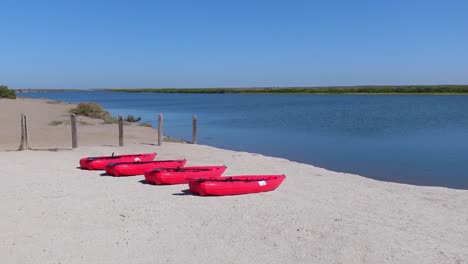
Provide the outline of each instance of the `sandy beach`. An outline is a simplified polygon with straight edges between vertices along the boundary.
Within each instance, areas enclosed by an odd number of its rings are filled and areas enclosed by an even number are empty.
[[[118,147],[118,126],[83,117],[78,128],[79,147],[72,150],[68,110],[75,105],[34,99],[0,100],[0,173],[2,180],[0,187],[0,255],[3,263],[449,263],[468,263],[468,191],[437,187],[424,187],[377,181],[356,175],[334,172],[309,165],[252,153],[238,152],[200,145],[164,142],[163,146],[157,146],[157,132],[152,128],[135,125],[125,126],[125,147]],[[279,188],[272,192],[239,196],[207,197],[194,196],[187,192],[188,185],[158,186],[145,184],[142,176],[117,178],[104,175],[102,171],[85,171],[78,168],[78,159],[87,156],[133,153],[158,152],[157,159],[187,158],[187,165],[227,165],[225,175],[244,174],[284,174],[288,177]],[[33,150],[17,151],[20,141],[20,113],[27,114],[30,145]],[[54,121],[63,121],[58,125],[49,125]]]

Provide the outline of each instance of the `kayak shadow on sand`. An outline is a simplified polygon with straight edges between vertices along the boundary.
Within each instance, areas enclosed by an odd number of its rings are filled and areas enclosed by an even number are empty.
[[[147,185],[151,185],[151,184],[147,182],[147,181],[143,179],[144,180],[140,180],[139,183]]]
[[[171,195],[180,196],[184,196],[189,195],[196,196],[198,196],[194,194],[189,190],[191,189],[184,189],[186,190],[181,190],[180,193],[174,193]]]
[[[184,189],[186,190],[182,190],[178,193],[174,193],[171,195],[181,196],[190,195],[194,195],[191,191],[190,193],[190,189]],[[144,180],[140,180],[139,183],[147,185],[152,185],[156,187],[163,188],[165,186],[171,186],[169,185],[156,185],[149,183],[146,180],[142,179]]]

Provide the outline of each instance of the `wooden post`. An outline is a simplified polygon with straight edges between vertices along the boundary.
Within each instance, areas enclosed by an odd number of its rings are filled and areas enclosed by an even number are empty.
[[[29,146],[28,132],[27,123],[27,119],[26,115],[23,116],[24,122],[24,144],[26,149],[31,149],[30,144]]]
[[[21,117],[21,132],[20,145],[18,149],[20,151],[24,150],[25,148],[26,147],[24,141],[25,143],[25,137],[24,120],[24,115],[22,112]]]
[[[71,124],[72,142],[72,148],[77,148],[78,145],[77,140],[77,131],[76,120],[76,116],[75,114],[71,114]]]
[[[119,146],[123,146],[124,145],[123,140],[123,120],[122,115],[119,115],[118,117],[118,121],[119,137]]]
[[[192,122],[192,142],[193,144],[197,144],[197,116],[195,115],[193,115]]]
[[[162,113],[159,113],[158,116],[158,146],[162,146],[163,132],[163,117]]]

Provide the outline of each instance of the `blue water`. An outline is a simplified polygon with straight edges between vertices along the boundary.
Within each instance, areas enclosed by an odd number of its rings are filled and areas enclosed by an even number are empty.
[[[198,115],[198,143],[230,149],[261,153],[267,155],[281,157],[333,170],[354,173],[380,180],[422,185],[444,186],[454,188],[468,189],[468,96],[394,95],[286,95],[264,94],[174,94],[86,92],[50,92],[18,94],[25,97],[44,98],[73,102],[90,101],[100,103],[114,115],[121,114],[138,116],[157,127],[157,113],[164,113],[164,134],[190,140],[192,114]]]

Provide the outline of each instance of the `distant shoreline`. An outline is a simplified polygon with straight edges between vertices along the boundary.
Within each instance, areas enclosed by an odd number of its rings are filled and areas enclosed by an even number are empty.
[[[86,89],[81,90],[79,89],[16,89],[16,93],[43,92],[99,91],[118,92],[147,93],[185,93],[220,94],[225,93],[236,94],[381,94],[386,95],[399,94],[422,95],[464,95],[468,94],[468,85],[407,85],[403,86],[341,86],[319,87],[263,87],[241,88],[133,88]]]

